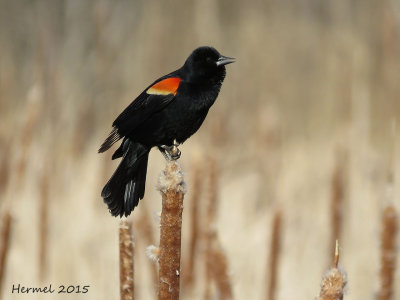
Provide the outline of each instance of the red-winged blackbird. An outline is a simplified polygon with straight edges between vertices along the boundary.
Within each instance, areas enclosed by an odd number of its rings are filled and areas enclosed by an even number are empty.
[[[139,200],[144,197],[149,150],[156,145],[166,158],[178,159],[181,152],[175,147],[182,143],[197,131],[203,122],[210,108],[216,100],[226,73],[225,65],[234,62],[234,59],[220,55],[218,51],[211,47],[199,47],[193,51],[181,68],[155,81],[140,94],[118,117],[112,124],[113,128],[111,132],[99,149],[99,153],[106,151],[117,141],[124,138],[120,146],[113,155],[112,159],[123,157],[118,168],[104,187],[101,194],[110,211],[113,216],[128,216],[138,204]]]

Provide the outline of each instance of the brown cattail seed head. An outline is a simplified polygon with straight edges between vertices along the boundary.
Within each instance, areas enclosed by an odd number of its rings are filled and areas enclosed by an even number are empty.
[[[334,259],[334,264],[332,268],[327,271],[322,280],[320,293],[317,299],[320,300],[343,300],[344,290],[347,283],[347,277],[344,271],[338,268],[339,258],[339,244],[337,240],[336,241]]]
[[[184,176],[179,164],[174,161],[169,161],[166,167],[160,175],[157,188],[161,192],[164,194],[169,190],[173,190],[179,192],[186,193],[186,186],[184,180]]]
[[[396,261],[397,250],[396,245],[396,238],[398,230],[398,218],[395,209],[393,205],[388,205],[383,212],[382,221],[381,244],[381,258],[380,281],[380,288],[377,299],[380,300],[388,300],[393,299],[394,289]]]
[[[337,268],[330,268],[323,278],[321,285],[321,289],[320,294],[318,298],[320,300],[342,300],[344,293],[344,289],[347,283],[347,280],[345,272]]]

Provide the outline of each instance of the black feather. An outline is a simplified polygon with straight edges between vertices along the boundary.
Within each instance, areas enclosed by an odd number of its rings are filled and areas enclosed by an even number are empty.
[[[139,200],[143,198],[145,190],[145,182],[146,178],[149,149],[140,144],[131,142],[128,138],[123,143],[120,148],[125,149],[121,163],[110,179],[104,187],[101,194],[110,211],[113,216],[128,216],[131,212],[138,204]]]
[[[100,147],[98,151],[98,153],[100,153],[104,152],[110,148],[113,144],[122,138],[122,137],[119,133],[117,128],[115,127],[114,127],[107,138],[106,139]]]
[[[122,157],[127,150],[127,145],[128,147],[129,143],[125,137],[123,141],[121,144],[113,154],[112,156],[112,160]]]

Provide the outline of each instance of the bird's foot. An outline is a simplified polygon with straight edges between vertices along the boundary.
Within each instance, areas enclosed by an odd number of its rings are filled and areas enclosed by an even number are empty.
[[[181,152],[178,148],[178,147],[180,144],[175,141],[177,140],[174,140],[174,142],[172,146],[161,145],[160,148],[164,150],[161,151],[164,157],[167,161],[174,161],[180,158],[181,154]]]

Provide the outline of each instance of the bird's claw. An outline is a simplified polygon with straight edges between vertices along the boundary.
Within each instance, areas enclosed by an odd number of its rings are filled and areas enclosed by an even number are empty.
[[[174,140],[174,142],[172,146],[161,145],[160,148],[161,148],[165,151],[161,151],[165,159],[169,161],[175,160],[179,159],[181,155],[181,151],[178,148],[179,144]]]

